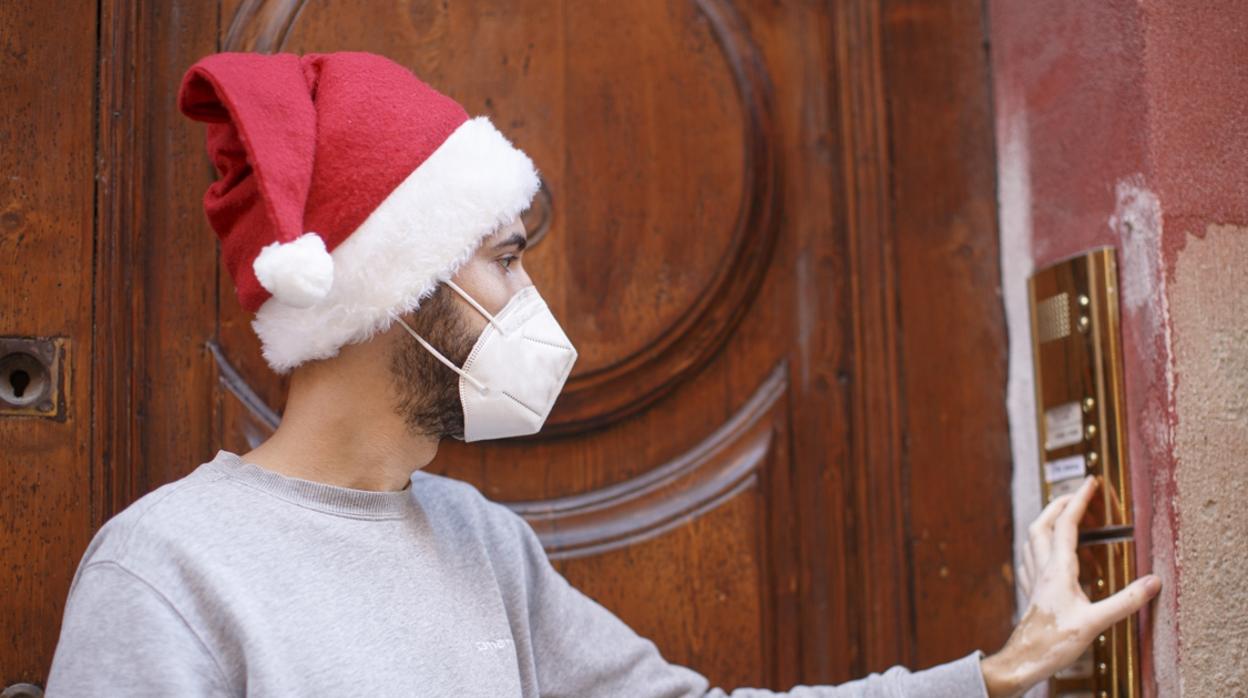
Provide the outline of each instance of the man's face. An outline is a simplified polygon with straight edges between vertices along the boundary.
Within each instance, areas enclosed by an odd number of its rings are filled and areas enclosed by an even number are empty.
[[[458,388],[459,376],[441,363],[428,351],[404,332],[392,345],[388,362],[396,401],[394,407],[414,433],[437,438],[463,436],[464,422]],[[527,240],[523,224],[518,219],[485,239],[472,258],[462,266],[452,280],[493,315],[498,313],[516,292],[533,283],[522,266],[521,259]],[[444,284],[405,320],[414,330],[453,363],[462,367],[488,320]]]

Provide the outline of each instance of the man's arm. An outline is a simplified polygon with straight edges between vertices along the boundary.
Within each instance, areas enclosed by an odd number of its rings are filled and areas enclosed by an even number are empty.
[[[90,562],[79,573],[69,597],[47,685],[48,698],[64,696],[228,696],[220,668],[203,643],[175,609],[157,589],[115,562]]]
[[[743,687],[730,693],[709,687],[706,678],[691,669],[665,662],[651,641],[640,637],[606,609],[576,590],[551,566],[530,526],[508,510],[524,554],[523,581],[528,633],[537,673],[535,678],[543,695],[700,696],[746,698],[787,695],[803,698],[906,695],[918,698],[943,696],[1005,698],[1018,695],[1076,660],[1100,632],[1143,607],[1160,590],[1160,581],[1153,574],[1143,577],[1110,598],[1092,604],[1079,586],[1076,552],[1079,523],[1098,485],[1091,477],[1078,492],[1053,501],[1032,526],[1021,579],[1032,603],[1004,648],[988,658],[979,652],[925,671],[911,672],[899,666],[840,686],[798,686],[785,693]]]
[[[706,677],[689,668],[665,661],[652,641],[640,637],[619,618],[575,588],[552,567],[535,533],[523,519],[498,505],[502,521],[498,525],[511,531],[510,544],[520,548],[521,556],[515,578],[503,582],[509,610],[520,618],[513,618],[513,634],[521,661],[522,680],[544,696],[603,696],[652,697],[761,698],[779,696],[802,698],[839,698],[907,696],[913,698],[983,698],[988,696],[980,666],[983,653],[975,652],[953,662],[915,673],[899,667],[839,686],[797,686],[784,693],[755,688],[738,688],[730,692],[710,686]]]

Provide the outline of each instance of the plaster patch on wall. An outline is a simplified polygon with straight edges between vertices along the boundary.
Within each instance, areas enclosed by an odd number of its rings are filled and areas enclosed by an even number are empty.
[[[998,178],[1001,270],[1009,342],[1007,404],[1013,464],[1012,487],[1014,526],[1014,553],[1016,569],[1021,568],[1023,547],[1027,541],[1027,527],[1039,513],[1041,508],[1027,280],[1032,272],[1032,193],[1030,175],[1030,158],[1026,110],[1019,108],[998,116]],[[1016,620],[1025,608],[1027,599],[1016,589]]]
[[[1139,562],[1140,572],[1151,571],[1160,577],[1164,587],[1147,618],[1152,628],[1151,654],[1157,695],[1181,695],[1179,593],[1181,562],[1175,550],[1179,511],[1172,495],[1176,488],[1171,463],[1174,440],[1174,379],[1171,317],[1166,292],[1166,269],[1163,252],[1163,215],[1158,195],[1145,186],[1144,176],[1136,174],[1116,182],[1116,206],[1107,223],[1119,241],[1119,283],[1123,310],[1124,362],[1128,370],[1137,372],[1134,383],[1128,376],[1128,403],[1133,405],[1129,433],[1129,452],[1137,504],[1136,541],[1149,555]]]
[[[1174,387],[1172,333],[1166,288],[1166,266],[1163,260],[1163,220],[1160,202],[1156,194],[1145,187],[1143,177],[1137,174],[1118,181],[1116,188],[1116,207],[1108,222],[1120,241],[1119,284],[1124,317],[1123,328],[1127,342],[1144,366],[1163,366],[1163,385],[1149,385],[1146,393],[1138,398],[1141,403],[1141,418],[1134,420],[1131,426],[1146,448],[1145,453],[1133,452],[1130,457],[1136,471],[1150,459],[1173,452]],[[1153,516],[1153,543],[1165,546],[1173,537],[1168,516]],[[1153,493],[1160,496],[1173,491],[1168,470],[1158,468],[1153,471]],[[1165,551],[1153,550],[1154,559],[1170,560],[1175,558],[1159,557]],[[1168,511],[1171,503],[1159,502]]]
[[[1123,302],[1128,309],[1137,310],[1149,307],[1157,298],[1157,281],[1160,277],[1156,272],[1161,266],[1161,231],[1162,225],[1160,201],[1155,193],[1145,188],[1142,175],[1137,174],[1118,181],[1115,188],[1117,206],[1108,223],[1123,242],[1124,272],[1121,283]]]
[[[1116,233],[1121,243],[1119,283],[1123,308],[1133,321],[1126,323],[1141,348],[1154,347],[1163,358],[1172,356],[1168,302],[1165,292],[1166,278],[1162,255],[1162,214],[1160,202],[1156,194],[1144,187],[1143,177],[1137,174],[1119,181],[1116,186],[1116,206],[1108,224]],[[1167,420],[1157,420],[1156,427],[1164,431],[1153,434],[1154,444],[1169,447],[1171,436]],[[1173,395],[1173,372],[1169,367],[1166,372],[1165,395]]]
[[[1248,574],[1248,397],[1248,273],[1248,228],[1209,226],[1203,240],[1190,236],[1183,252],[1178,256],[1169,300],[1174,328],[1177,424],[1175,429],[1177,505],[1181,518],[1177,550],[1183,571],[1179,613],[1183,631],[1179,654],[1183,695],[1199,696],[1248,695],[1248,596],[1242,589]]]

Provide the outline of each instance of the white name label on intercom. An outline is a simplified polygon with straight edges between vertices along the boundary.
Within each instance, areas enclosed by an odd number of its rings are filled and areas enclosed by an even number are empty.
[[[1049,451],[1080,443],[1083,438],[1082,412],[1080,403],[1076,401],[1056,406],[1045,411],[1045,449]]]
[[[1083,477],[1086,473],[1086,467],[1084,455],[1080,454],[1051,461],[1045,463],[1044,467],[1046,483],[1053,483]]]

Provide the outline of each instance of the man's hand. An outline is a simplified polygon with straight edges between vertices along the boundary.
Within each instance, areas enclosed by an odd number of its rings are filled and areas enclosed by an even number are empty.
[[[1092,604],[1079,585],[1077,557],[1078,525],[1095,493],[1099,481],[1090,476],[1077,492],[1059,497],[1052,501],[1029,528],[1029,542],[1024,551],[1024,566],[1019,579],[1031,603],[1001,652],[983,659],[981,665],[989,695],[993,698],[1016,696],[1074,662],[1100,633],[1118,621],[1136,612],[1158,593],[1162,584],[1156,575],[1145,575],[1111,597]]]

